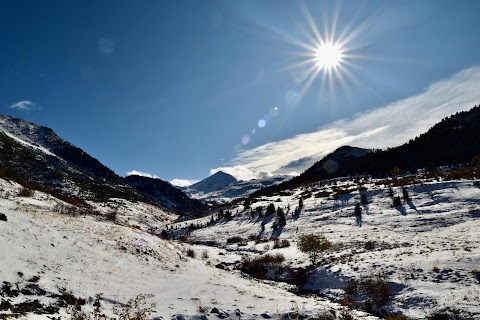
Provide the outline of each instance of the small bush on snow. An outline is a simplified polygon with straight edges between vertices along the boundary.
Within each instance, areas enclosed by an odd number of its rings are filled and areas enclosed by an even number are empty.
[[[274,239],[274,242],[273,249],[276,249],[290,247],[290,243],[287,239],[283,239],[281,240],[277,238],[278,239]]]
[[[239,236],[234,236],[227,239],[227,244],[240,244],[238,245],[245,243],[246,245],[246,240],[243,238]]]
[[[140,294],[134,298],[130,299],[123,307],[114,309],[114,314],[117,315],[120,320],[146,320],[154,312],[154,308],[157,307],[155,303],[148,304],[146,301],[149,298],[153,297],[153,295],[147,294]]]
[[[190,248],[186,250],[186,255],[191,258],[195,258],[195,251],[192,249]]]
[[[18,192],[18,196],[23,197],[32,197],[34,194],[34,190],[30,189],[26,187],[22,187],[20,191]]]
[[[285,259],[283,255],[279,253],[272,255],[268,254],[254,258],[247,259],[242,263],[240,267],[241,271],[249,274],[259,279],[266,279],[266,275],[269,270],[274,266],[281,264]]]
[[[328,250],[331,246],[331,244],[324,235],[311,234],[305,234],[300,237],[297,246],[300,251],[309,255],[311,263],[315,266],[319,257],[322,252]]]

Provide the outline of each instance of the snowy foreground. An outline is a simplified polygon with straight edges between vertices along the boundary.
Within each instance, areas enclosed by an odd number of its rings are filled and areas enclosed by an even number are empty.
[[[147,232],[148,227],[161,227],[176,218],[152,207],[142,204],[134,204],[118,200],[110,205],[118,211],[120,222],[128,227],[89,215],[72,216],[54,211],[60,201],[39,192],[30,197],[17,197],[20,186],[0,179],[0,212],[7,216],[7,221],[0,221],[0,281],[4,284],[0,296],[3,307],[8,304],[25,306],[29,302],[37,300],[49,311],[46,307],[58,305],[58,296],[65,292],[86,300],[84,310],[93,310],[93,300],[96,294],[103,293],[102,306],[110,316],[112,308],[140,294],[152,294],[146,301],[157,304],[151,317],[169,318],[176,314],[180,318],[180,314],[194,315],[216,307],[220,310],[218,314],[209,316],[215,319],[227,313],[229,318],[260,318],[272,317],[290,312],[294,309],[308,310],[309,314],[319,314],[331,310],[342,310],[339,305],[312,298],[299,297],[279,287],[241,276],[239,272],[226,271],[213,267],[220,250],[211,247],[207,257],[199,253],[196,258],[188,258],[185,252],[191,245],[164,240]],[[23,317],[34,319],[49,319],[51,315],[28,312]],[[52,316],[70,317],[65,306]],[[0,313],[2,317],[12,313],[5,307]],[[17,295],[7,293],[16,290],[21,292]],[[359,318],[369,319],[357,311]]]
[[[263,197],[251,204],[251,210],[244,210],[242,205],[225,209],[238,214],[229,222],[220,221],[211,226],[193,231],[190,238],[197,242],[213,240],[233,252],[244,257],[256,252],[282,253],[286,258],[283,264],[295,268],[308,265],[305,255],[299,252],[295,244],[300,234],[321,233],[331,241],[333,247],[324,254],[321,266],[311,273],[303,288],[348,306],[365,306],[364,302],[372,297],[351,285],[370,279],[381,279],[390,289],[391,297],[381,304],[380,313],[401,314],[414,319],[423,319],[441,315],[450,319],[480,319],[480,187],[471,180],[461,181],[426,181],[405,187],[410,197],[409,201],[403,200],[403,187],[393,187],[394,196],[401,196],[401,205],[394,208],[385,181],[362,181],[361,184],[341,180],[326,184],[321,183],[285,194],[268,198]],[[276,219],[259,218],[250,212],[259,207],[265,208],[271,203],[287,212],[287,225],[274,233],[271,228]],[[263,243],[247,242],[236,244],[227,244],[227,239],[238,235],[246,239],[253,234],[267,239],[274,236],[291,241],[291,247],[272,250],[274,242]],[[368,203],[362,206],[362,216],[357,218],[354,214],[355,203],[360,203],[362,193]],[[269,221],[265,226],[265,232],[261,231],[261,222]],[[302,208],[298,208],[300,196],[304,204]],[[373,288],[373,298],[380,288]],[[266,278],[282,278],[271,274]],[[344,193],[334,198],[333,193]]]
[[[39,192],[29,197],[19,197],[20,185],[0,179],[0,211],[8,220],[0,222],[0,319],[13,314],[8,305],[26,305],[37,299],[45,312],[35,311],[25,312],[19,317],[36,319],[71,318],[67,311],[68,303],[59,303],[59,296],[67,294],[85,300],[82,310],[92,311],[95,294],[103,293],[102,307],[109,316],[113,310],[139,294],[152,294],[146,301],[157,304],[151,317],[183,319],[202,314],[204,318],[257,319],[271,318],[286,319],[302,316],[319,319],[376,319],[365,312],[352,310],[365,293],[352,290],[352,280],[361,281],[370,277],[382,278],[393,293],[382,307],[382,311],[415,319],[426,319],[437,313],[454,314],[459,318],[480,319],[480,188],[471,181],[433,182],[407,186],[411,201],[403,201],[401,206],[394,208],[384,185],[367,181],[359,192],[358,185],[348,181],[327,185],[318,185],[270,198],[261,198],[247,209],[240,205],[222,209],[231,211],[236,215],[229,221],[223,219],[191,232],[186,241],[194,244],[162,239],[153,234],[169,226],[177,237],[190,222],[174,223],[177,217],[145,204],[116,199],[107,204],[96,204],[97,214],[60,214],[61,201]],[[265,276],[266,280],[259,280],[241,273],[238,266],[246,259],[267,254],[282,253],[286,260],[281,264],[292,269],[310,266],[308,259],[295,245],[300,234],[321,232],[331,241],[332,247],[322,255],[320,266],[309,273],[306,283],[298,290],[282,282],[268,280],[281,280],[274,270]],[[271,227],[276,217],[260,217],[250,212],[271,203],[285,210],[287,218],[287,225],[274,233]],[[368,204],[362,206],[362,217],[354,217],[353,209],[362,192],[367,195]],[[275,249],[271,236],[290,241],[290,247]],[[330,195],[337,188],[350,191],[335,199]],[[113,210],[118,213],[115,223],[103,217]],[[241,243],[226,243],[233,236],[244,238]],[[205,224],[211,219],[208,215],[192,222]],[[304,199],[303,207],[297,209],[300,196]],[[392,188],[396,194],[402,195],[401,188]],[[265,222],[265,231],[261,231],[261,222]]]

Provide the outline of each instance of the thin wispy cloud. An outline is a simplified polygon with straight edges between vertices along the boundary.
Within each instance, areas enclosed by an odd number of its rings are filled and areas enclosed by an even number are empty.
[[[134,170],[133,170],[129,172],[128,171],[127,176],[135,175],[144,177],[153,178],[159,179],[159,177],[155,175],[150,174],[145,172]]]
[[[37,104],[32,102],[32,101],[27,100],[23,100],[9,106],[10,108],[23,111],[30,111],[36,109],[40,108],[39,107]]]
[[[191,185],[199,181],[200,180],[196,180],[178,179],[176,178],[172,180],[171,179],[170,183],[175,186],[182,187],[190,186]]]
[[[241,166],[254,173],[260,171],[267,171],[279,174],[287,174],[293,171],[301,172],[326,155],[341,146],[346,145],[368,148],[384,148],[400,145],[425,132],[435,124],[450,115],[460,111],[468,110],[480,103],[480,66],[474,66],[455,74],[449,78],[437,82],[429,86],[420,94],[391,103],[386,106],[355,115],[350,118],[338,121],[321,128],[316,132],[301,134],[282,141],[269,143],[250,150],[246,150],[237,154],[230,163],[232,167]]]

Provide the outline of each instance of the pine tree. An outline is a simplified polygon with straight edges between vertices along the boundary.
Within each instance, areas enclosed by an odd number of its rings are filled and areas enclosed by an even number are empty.
[[[303,198],[300,198],[299,201],[299,208],[302,208],[304,204],[303,202]]]
[[[358,217],[362,215],[362,210],[360,206],[360,203],[356,203],[356,205],[354,211],[355,216]]]
[[[168,238],[168,232],[166,230],[162,230],[161,233],[161,238],[166,239]]]
[[[270,203],[267,208],[266,214],[267,216],[275,213],[276,211],[275,207],[273,203]]]
[[[244,207],[244,209],[249,209],[251,204],[251,200],[248,198],[246,199],[245,200],[243,205]]]
[[[408,192],[406,189],[407,188],[402,188],[403,196],[403,197],[405,201],[409,201],[410,199]]]
[[[260,205],[258,208],[257,206],[257,210],[259,217],[262,217],[263,215],[263,209]]]
[[[286,225],[286,220],[284,212],[282,208],[278,207],[277,212],[278,223],[280,227],[282,227]]]
[[[393,198],[394,197],[394,193],[392,188],[390,185],[388,188],[388,193],[389,197]]]
[[[395,198],[394,196],[393,202],[393,206],[396,207],[401,205],[401,201],[400,196],[396,196]]]

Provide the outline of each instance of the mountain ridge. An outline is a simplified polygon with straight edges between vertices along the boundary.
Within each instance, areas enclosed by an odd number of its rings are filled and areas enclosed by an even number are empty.
[[[237,181],[238,181],[235,177],[222,171],[219,171],[206,178],[186,188],[189,190],[206,193],[211,192],[218,191]]]
[[[166,183],[161,186],[166,189],[163,194],[176,195],[175,199],[188,203],[192,201],[196,204],[186,205],[172,201],[161,200],[130,186],[125,178],[119,176],[110,169],[84,151],[58,136],[52,129],[18,118],[6,115],[0,115],[0,176],[8,178],[35,189],[46,191],[64,199],[78,203],[79,199],[85,206],[86,200],[103,201],[113,198],[121,198],[133,201],[140,201],[166,208],[176,208],[176,212],[182,214],[187,213],[183,208],[198,208],[203,206],[185,196],[179,195],[181,191]]]
[[[370,175],[374,177],[386,176],[426,168],[433,168],[437,166],[452,165],[471,161],[473,157],[480,155],[480,106],[474,106],[471,110],[459,112],[446,118],[436,124],[426,132],[402,145],[384,150],[363,149],[369,151],[357,156],[343,158],[339,156],[347,150],[353,150],[354,147],[343,146],[337,149],[307,169],[300,175],[278,185],[261,189],[250,195],[253,197],[265,195],[293,188],[310,183],[343,176]]]

